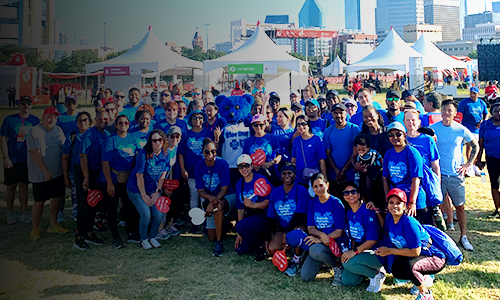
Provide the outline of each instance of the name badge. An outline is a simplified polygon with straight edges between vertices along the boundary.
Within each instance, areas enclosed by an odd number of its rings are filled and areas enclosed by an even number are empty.
[[[20,143],[23,143],[25,141],[26,133],[23,131],[19,131],[18,135],[17,133],[17,137],[16,141]]]

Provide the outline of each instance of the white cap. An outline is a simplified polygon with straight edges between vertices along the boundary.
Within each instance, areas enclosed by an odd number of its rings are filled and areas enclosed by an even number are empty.
[[[238,157],[237,161],[237,165],[239,165],[243,163],[252,164],[252,160],[250,156],[246,154],[242,154],[242,155]]]

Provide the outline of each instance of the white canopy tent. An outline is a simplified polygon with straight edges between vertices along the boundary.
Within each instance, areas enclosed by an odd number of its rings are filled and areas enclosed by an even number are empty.
[[[342,61],[338,55],[337,54],[333,62],[329,65],[322,68],[322,74],[326,76],[329,75],[339,76],[337,75],[342,74],[343,74],[344,69],[347,65]]]
[[[361,60],[346,67],[348,73],[360,71],[364,71],[377,70],[386,72],[389,71],[400,71],[409,72],[409,63],[411,57],[422,57],[423,55],[409,46],[395,31],[393,28],[381,44],[370,54]]]
[[[440,70],[465,69],[467,64],[459,60],[453,58],[443,52],[438,48],[423,34],[422,34],[415,44],[411,47],[423,55],[423,64],[425,69],[430,70],[434,68]]]

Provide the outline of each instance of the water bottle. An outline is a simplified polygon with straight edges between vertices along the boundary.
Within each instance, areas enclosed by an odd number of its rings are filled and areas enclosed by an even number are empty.
[[[486,178],[485,171],[481,171],[480,173],[481,179],[482,182],[486,182]]]

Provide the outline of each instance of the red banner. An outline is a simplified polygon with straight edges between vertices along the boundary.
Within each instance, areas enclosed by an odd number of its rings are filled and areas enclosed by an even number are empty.
[[[130,67],[128,66],[121,66],[117,67],[104,67],[104,75],[107,76],[129,76],[130,74]]]
[[[338,35],[338,31],[316,30],[293,29],[279,29],[277,30],[276,31],[276,37],[279,38],[336,38]]]
[[[21,97],[27,95],[32,95],[36,92],[33,91],[33,68],[31,67],[21,67],[21,68],[20,89],[19,94]]]
[[[11,58],[7,61],[0,64],[4,65],[25,65],[27,64],[26,59],[26,55],[23,53],[19,53],[15,52],[17,53],[12,54]]]

